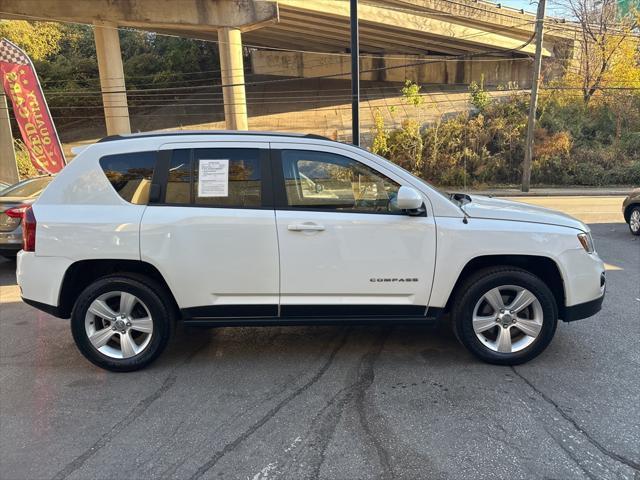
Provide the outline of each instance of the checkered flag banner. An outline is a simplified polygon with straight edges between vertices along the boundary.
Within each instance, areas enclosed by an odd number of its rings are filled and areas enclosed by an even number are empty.
[[[28,65],[30,62],[28,57],[22,50],[12,43],[7,40],[3,38],[0,42],[0,62],[2,62],[20,65]]]
[[[43,92],[33,64],[25,52],[6,38],[1,38],[0,43],[0,79],[5,94],[12,107],[9,113],[13,115],[13,120],[19,127],[23,142],[28,152],[33,166],[40,172],[55,174],[63,168],[66,162],[60,141]]]

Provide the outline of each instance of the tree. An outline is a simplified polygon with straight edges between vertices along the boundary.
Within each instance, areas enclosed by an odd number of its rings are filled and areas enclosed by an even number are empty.
[[[640,86],[640,66],[638,62],[638,48],[640,44],[637,30],[639,26],[639,17],[637,11],[633,10],[621,14],[618,0],[563,0],[562,4],[578,22],[580,39],[579,44],[580,53],[577,68],[567,73],[567,81],[580,86],[584,103],[589,103],[595,93],[605,86]],[[631,81],[631,85],[624,83]]]
[[[16,44],[26,52],[32,60],[42,60],[57,53],[60,48],[60,44],[63,34],[63,30],[60,24],[45,22],[31,22],[20,20],[0,20],[0,37],[4,37]]]

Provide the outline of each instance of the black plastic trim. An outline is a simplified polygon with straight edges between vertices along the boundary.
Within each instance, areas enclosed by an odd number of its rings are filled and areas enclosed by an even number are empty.
[[[424,317],[426,310],[426,306],[414,305],[281,305],[281,317],[285,318],[287,317],[302,318],[306,317],[319,318],[333,317],[337,318],[350,317]]]
[[[150,194],[149,205],[156,205],[164,203],[165,199],[167,182],[168,180],[168,171],[173,150],[159,150],[156,156],[156,163],[152,179],[152,186],[158,186],[155,188],[159,188],[158,200],[153,201]]]
[[[207,306],[182,309],[183,323],[190,326],[214,327],[221,326],[312,325],[372,324],[389,322],[398,324],[409,323],[427,323],[439,320],[445,310],[438,307],[431,307],[407,305],[309,305],[280,306],[280,316],[278,316],[278,305],[228,305],[224,306]]]
[[[563,314],[561,318],[565,322],[570,322],[591,317],[601,310],[605,295],[603,294],[602,296],[594,300],[587,302],[571,306],[565,306]]]
[[[305,134],[251,131],[226,131],[196,131],[166,132],[153,132],[141,134],[123,135],[112,135],[101,138],[97,143],[103,143],[122,140],[132,140],[144,138],[166,137],[203,136],[219,135],[222,136],[248,136],[267,137],[304,138],[324,140],[339,143],[326,137],[315,134]]]
[[[46,313],[58,318],[64,319],[68,319],[70,315],[64,315],[59,307],[47,304],[33,300],[22,297],[22,301],[27,304]]]
[[[278,317],[278,305],[275,304],[267,305],[221,305],[203,306],[180,309],[185,320],[200,318],[225,318],[248,317]]]
[[[321,325],[364,325],[387,324],[399,325],[416,324],[432,324],[436,322],[436,318],[420,316],[422,317],[312,317],[297,318],[293,317],[288,318],[278,317],[269,318],[265,317],[223,318],[216,319],[212,318],[191,318],[183,320],[184,325],[194,327],[238,327],[261,326],[298,326]]]

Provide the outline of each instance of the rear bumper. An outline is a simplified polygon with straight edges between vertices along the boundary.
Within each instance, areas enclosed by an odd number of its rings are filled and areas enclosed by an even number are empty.
[[[57,308],[59,301],[60,289],[67,269],[73,262],[65,257],[49,257],[37,256],[32,252],[20,251],[17,256],[17,262],[16,275],[21,294],[25,302],[49,313],[50,309]]]
[[[591,301],[571,306],[565,307],[562,319],[563,321],[568,322],[587,318],[593,316],[601,310],[605,295],[603,294],[602,296]]]
[[[15,256],[22,247],[22,236],[21,229],[17,229],[9,232],[0,232],[0,255],[6,255]]]
[[[22,301],[27,304],[46,313],[59,318],[68,318],[68,315],[63,315],[60,310],[57,306],[50,305],[22,297]]]

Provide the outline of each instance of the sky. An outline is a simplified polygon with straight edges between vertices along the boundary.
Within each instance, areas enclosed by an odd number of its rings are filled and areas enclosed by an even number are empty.
[[[538,2],[531,0],[493,0],[497,2],[495,3],[500,3],[505,6],[518,9],[525,9],[523,10],[536,14]],[[551,1],[547,0],[546,10],[546,14],[549,15],[562,17],[563,16],[556,2]]]

